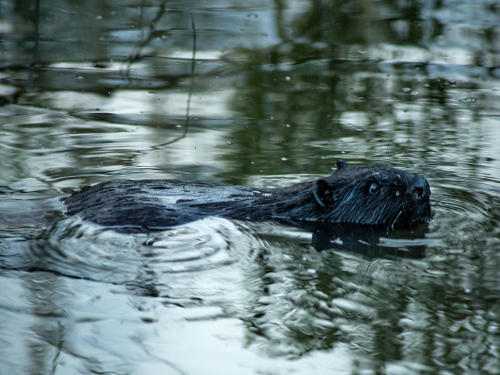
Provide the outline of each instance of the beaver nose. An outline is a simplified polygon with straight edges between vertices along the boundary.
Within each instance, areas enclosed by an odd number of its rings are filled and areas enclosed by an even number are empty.
[[[429,184],[425,177],[422,176],[417,174],[414,179],[412,186],[410,188],[410,192],[413,196],[416,201],[419,201],[428,199],[431,194],[431,192]]]

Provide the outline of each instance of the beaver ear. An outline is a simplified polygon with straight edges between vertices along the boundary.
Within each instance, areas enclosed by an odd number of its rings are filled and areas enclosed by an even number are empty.
[[[330,186],[328,182],[324,179],[320,179],[315,182],[313,189],[313,194],[317,204],[323,208],[328,208],[332,203],[332,199]]]
[[[344,161],[339,159],[338,161],[337,159],[337,170],[339,170],[348,166],[348,163]]]

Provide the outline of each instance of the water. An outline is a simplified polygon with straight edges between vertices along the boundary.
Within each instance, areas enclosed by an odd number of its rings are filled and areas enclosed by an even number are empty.
[[[254,1],[65,1],[37,2],[2,0],[0,10],[0,373],[17,374],[484,374],[500,374],[500,228],[499,223],[500,145],[500,10],[496,1],[380,1],[376,2]],[[58,198],[86,185],[114,179],[173,178],[186,181],[271,187],[309,180],[329,173],[338,158],[354,163],[384,162],[424,174],[431,184],[434,219],[426,230],[383,235],[367,232],[335,233],[325,238],[302,230],[273,223],[251,223],[209,218],[156,234],[123,235],[65,216]]]

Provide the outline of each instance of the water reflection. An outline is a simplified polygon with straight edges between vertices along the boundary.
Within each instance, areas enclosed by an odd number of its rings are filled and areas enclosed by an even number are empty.
[[[474,334],[476,324],[483,324],[484,329],[497,329],[494,301],[485,296],[498,293],[490,290],[484,294],[471,285],[465,286],[466,278],[462,273],[467,268],[462,255],[437,255],[424,262],[409,262],[380,260],[370,261],[344,253],[333,252],[305,253],[288,241],[286,258],[276,254],[284,245],[275,243],[261,251],[248,270],[250,296],[247,300],[246,321],[249,342],[267,353],[298,358],[311,351],[334,348],[345,342],[359,356],[361,369],[367,366],[375,371],[400,366],[407,371],[435,372],[444,366],[460,372],[458,363],[492,369],[496,361],[493,347],[498,338],[477,332],[485,341],[482,354],[473,359],[465,353],[476,353]],[[452,276],[447,265],[451,262],[458,271]],[[480,302],[470,294],[481,293]],[[461,345],[451,344],[458,341]]]
[[[425,256],[426,241],[425,239],[426,225],[422,225],[410,231],[392,231],[385,228],[365,226],[345,225],[324,225],[306,228],[312,231],[312,245],[316,250],[321,251],[329,249],[333,249],[354,252],[372,258],[396,257],[421,258]]]
[[[177,3],[161,2],[151,6],[122,6],[109,2],[88,10],[71,3],[61,2],[41,7],[41,17],[65,12],[86,14],[80,22],[92,21],[95,45],[85,51],[87,57],[78,59],[78,51],[68,50],[57,23],[42,25],[42,40],[34,85],[43,91],[35,95],[20,93],[23,71],[7,70],[11,77],[5,81],[17,85],[16,94],[8,100],[54,108],[84,121],[96,120],[95,128],[109,123],[146,125],[164,130],[160,134],[152,129],[149,141],[177,139],[183,132],[171,128],[185,121],[188,91],[192,93],[190,118],[196,128],[224,124],[224,119],[236,119],[237,125],[224,133],[225,141],[210,146],[219,148],[219,159],[224,162],[225,176],[250,175],[254,173],[275,173],[280,169],[290,173],[307,168],[319,173],[320,169],[315,161],[306,157],[312,152],[331,159],[345,153],[356,159],[356,150],[366,150],[360,160],[395,155],[402,164],[411,164],[411,160],[419,160],[421,165],[429,165],[427,156],[434,148],[434,139],[450,139],[449,126],[460,132],[467,130],[461,125],[478,119],[478,111],[490,108],[498,99],[493,91],[479,99],[477,91],[490,85],[485,79],[497,77],[493,58],[497,48],[490,36],[481,39],[476,50],[470,50],[468,41],[479,36],[472,31],[487,29],[494,33],[488,4],[464,5],[484,15],[465,24],[463,14],[454,9],[445,9],[438,3],[418,7],[413,4],[388,2],[382,7],[366,7],[357,3],[338,5],[319,3],[277,4],[276,8],[251,12],[260,6],[258,2],[234,11],[230,18],[236,26],[225,31],[209,26],[224,24],[229,17],[216,11],[218,5],[195,5],[185,12]],[[87,40],[77,29],[70,36],[76,40]],[[247,38],[235,44],[234,38],[244,32]],[[158,165],[153,153],[145,163]],[[467,39],[454,40],[456,34],[465,35]],[[168,153],[186,153],[173,147]],[[267,163],[269,156],[274,156],[276,163]],[[14,54],[20,51],[13,47],[6,50]],[[20,57],[29,62],[33,56]],[[202,152],[196,158],[203,163]],[[26,15],[27,28],[31,19]],[[150,90],[147,96],[140,90]],[[97,46],[103,53],[94,52]]]
[[[431,374],[443,372],[496,374],[499,365],[499,208],[500,164],[498,120],[499,5],[491,1],[352,1],[330,2],[310,0],[226,2],[222,1],[56,1],[5,0],[0,3],[0,285],[0,367],[10,373],[205,373],[208,367],[219,373],[394,373]],[[61,208],[51,199],[83,185],[118,178],[164,178],[275,187],[325,174],[338,158],[354,162],[384,161],[424,173],[432,185],[435,216],[427,231],[408,234],[320,228],[312,233],[275,225],[206,221],[151,237],[125,237],[61,217]]]

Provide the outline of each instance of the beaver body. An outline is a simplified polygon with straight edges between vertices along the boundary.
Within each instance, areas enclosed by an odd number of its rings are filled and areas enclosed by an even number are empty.
[[[342,223],[376,225],[384,225],[392,227],[407,227],[420,222],[428,222],[431,216],[429,184],[423,176],[383,165],[361,166],[350,166],[339,160],[338,168],[332,175],[313,181],[280,188],[266,189],[237,186],[213,186],[201,184],[190,184],[167,180],[117,181],[107,182],[88,187],[64,199],[69,215],[79,214],[83,219],[124,232],[144,232],[161,230],[209,216],[214,216],[245,220],[273,220],[289,224],[314,223]]]

